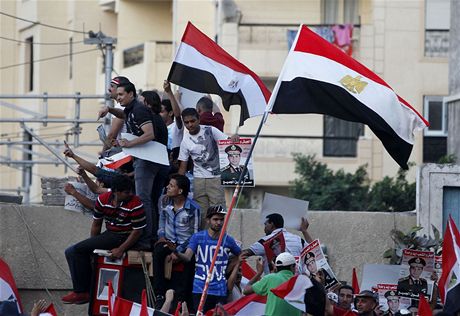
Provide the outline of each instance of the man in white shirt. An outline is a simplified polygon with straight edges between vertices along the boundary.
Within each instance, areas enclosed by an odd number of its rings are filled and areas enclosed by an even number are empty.
[[[219,140],[229,139],[229,137],[214,127],[200,124],[198,111],[192,108],[185,108],[182,113],[182,120],[184,125],[189,132],[184,135],[180,148],[179,157],[180,164],[178,173],[184,175],[187,170],[188,159],[192,158],[194,167],[193,172],[194,180],[193,193],[194,199],[200,206],[202,210],[207,210],[210,206],[217,205],[225,205],[225,200],[224,191],[220,181],[220,170],[218,144]],[[204,220],[202,217],[202,225]]]
[[[287,231],[284,227],[284,218],[279,213],[272,213],[274,214],[267,215],[264,224],[264,231],[266,236],[253,244],[247,249],[243,250],[243,258],[246,258],[255,255],[264,257],[264,271],[266,274],[270,272],[269,264],[266,259],[266,255],[265,251],[264,242],[280,232],[283,233],[285,245],[285,252],[288,252],[294,256],[300,256],[302,249],[309,243],[313,241],[313,240],[308,231],[309,222],[303,218],[301,223],[300,230],[304,236],[305,240],[298,236]]]

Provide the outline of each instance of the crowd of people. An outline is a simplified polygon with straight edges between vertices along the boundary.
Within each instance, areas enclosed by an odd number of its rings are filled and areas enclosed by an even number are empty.
[[[229,136],[223,133],[224,120],[218,106],[207,96],[200,99],[194,107],[182,107],[180,95],[172,91],[170,82],[164,81],[164,92],[144,91],[138,95],[135,85],[126,77],[114,77],[108,91],[117,104],[115,107],[103,107],[98,114],[101,118],[110,113],[114,116],[100,155],[109,156],[119,152],[124,148],[132,148],[152,142],[163,144],[168,150],[169,165],[135,157],[115,170],[104,168],[82,158],[67,146],[63,154],[79,163],[78,173],[98,199],[93,200],[80,193],[70,184],[66,184],[65,191],[80,201],[84,206],[93,210],[93,220],[89,238],[67,248],[65,253],[72,279],[73,291],[61,298],[67,304],[84,304],[90,301],[91,257],[95,249],[107,249],[111,258],[119,260],[128,249],[152,250],[154,275],[152,281],[156,308],[170,313],[180,301],[183,307],[182,315],[197,311],[226,214],[224,190],[221,184],[221,172],[219,161],[218,140],[227,139],[237,143],[238,135]],[[264,225],[265,237],[246,248],[229,235],[225,234],[215,262],[214,271],[210,280],[203,312],[253,293],[267,296],[265,315],[302,315],[301,311],[269,291],[290,279],[296,272],[296,261],[304,247],[313,241],[308,231],[309,223],[302,217],[300,229],[303,238],[284,229],[284,219],[280,214],[274,213],[267,216]],[[313,285],[305,295],[306,313],[313,315],[380,315],[378,296],[368,289],[356,294],[350,285],[338,284],[329,294],[325,289],[328,277],[314,266],[314,253],[308,253],[305,260]],[[255,275],[243,285],[240,265],[250,256],[258,256]],[[264,242],[282,234],[284,246],[282,251],[274,251],[274,258],[270,260]],[[389,309],[385,315],[401,315],[394,301],[398,294],[389,292],[387,296]],[[229,156],[241,153],[241,148],[234,144],[225,151]],[[165,277],[165,261],[175,266],[169,279]],[[121,131],[136,136],[129,139],[121,137]],[[107,229],[102,232],[103,220]]]

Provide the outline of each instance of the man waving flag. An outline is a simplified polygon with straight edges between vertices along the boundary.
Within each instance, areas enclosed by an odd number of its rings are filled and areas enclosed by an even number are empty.
[[[402,168],[407,169],[407,164],[414,142],[414,131],[423,129],[430,124],[412,107],[394,92],[390,86],[373,72],[334,46],[306,27],[302,25],[293,44],[274,89],[269,105],[272,113],[315,113],[331,115],[341,119],[367,124],[382,142],[386,149],[392,157]]]
[[[230,106],[236,104],[241,105],[240,126],[247,118],[263,114],[270,96],[270,92],[259,77],[247,67],[234,58],[198,29],[193,24],[189,22],[184,33],[169,74],[168,81],[183,87],[197,92],[213,94],[219,95],[222,99],[224,108],[228,111]]]

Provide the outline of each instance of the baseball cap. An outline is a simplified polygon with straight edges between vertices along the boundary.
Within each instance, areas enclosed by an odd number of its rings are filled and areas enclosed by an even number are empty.
[[[216,214],[219,214],[226,215],[227,213],[226,209],[221,205],[215,205],[210,207],[209,207],[206,214],[206,218],[209,218]]]
[[[375,301],[378,302],[378,294],[373,292],[369,290],[364,290],[357,294],[355,295],[355,299],[361,297],[367,297],[371,298]]]
[[[296,263],[294,256],[288,252],[283,252],[276,257],[275,261],[275,265],[279,267],[292,265]]]

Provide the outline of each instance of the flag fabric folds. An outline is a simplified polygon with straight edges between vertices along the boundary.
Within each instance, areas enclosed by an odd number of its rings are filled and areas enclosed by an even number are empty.
[[[228,315],[238,316],[257,315],[263,315],[265,312],[266,296],[262,296],[255,294],[249,294],[251,295],[244,296],[237,300],[227,304],[223,305],[223,309],[227,312]],[[214,312],[214,309],[207,311],[206,316],[212,316]]]
[[[241,105],[240,126],[247,118],[263,114],[270,96],[270,92],[259,77],[247,67],[234,58],[198,29],[193,24],[189,22],[184,33],[179,47],[168,76],[169,81],[183,87],[197,92],[215,94],[219,95],[222,99],[224,108],[228,111],[230,106],[236,104]]]
[[[14,278],[10,269],[7,263],[0,258],[0,314],[7,314],[14,315],[14,313],[21,314],[22,312],[22,306],[20,300],[19,294],[16,286]]]
[[[460,311],[460,238],[460,234],[452,218],[450,216],[449,218],[444,235],[442,257],[442,274],[439,280],[438,285],[441,299],[444,304],[444,310],[449,313],[454,314]]]
[[[313,283],[308,276],[301,274],[303,275],[296,275],[274,289],[270,291],[280,298],[286,301],[293,306],[303,312],[306,312],[306,308],[305,301],[304,297],[307,289],[313,287]]]
[[[408,169],[407,163],[414,143],[414,131],[423,129],[430,124],[408,103],[396,94],[390,86],[373,72],[322,38],[307,27],[302,25],[287,57],[271,97],[268,108],[274,113],[296,114],[301,113],[314,113],[330,115],[342,119],[367,124],[380,140],[393,159],[403,168]]]

